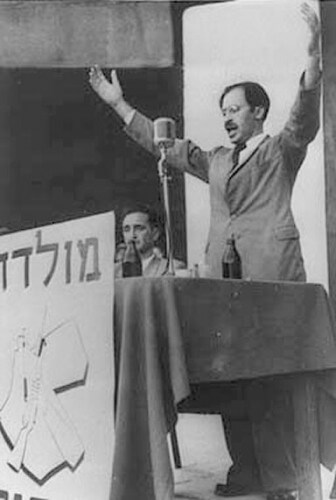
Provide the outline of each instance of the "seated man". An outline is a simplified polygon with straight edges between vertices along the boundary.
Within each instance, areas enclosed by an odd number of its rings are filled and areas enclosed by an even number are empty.
[[[160,251],[156,246],[161,233],[159,220],[155,211],[146,205],[138,204],[124,211],[122,218],[122,227],[124,243],[126,244],[130,241],[133,240],[142,262],[142,272],[144,277],[156,277],[166,274],[168,261],[162,256]],[[122,278],[122,265],[120,261],[115,263],[115,278]],[[181,269],[185,268],[185,263],[174,259],[174,269]]]

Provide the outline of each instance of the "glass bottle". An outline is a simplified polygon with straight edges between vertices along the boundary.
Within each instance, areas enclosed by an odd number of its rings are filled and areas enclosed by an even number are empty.
[[[142,265],[140,256],[136,248],[135,242],[132,240],[127,243],[127,245],[122,264],[122,275],[125,279],[127,277],[142,276]]]
[[[235,245],[235,240],[233,234],[227,241],[222,260],[222,278],[241,279],[242,277],[242,272],[241,259]]]
[[[124,257],[126,250],[126,244],[124,243],[119,243],[116,248],[114,259],[114,262],[117,263],[122,263],[124,259]]]

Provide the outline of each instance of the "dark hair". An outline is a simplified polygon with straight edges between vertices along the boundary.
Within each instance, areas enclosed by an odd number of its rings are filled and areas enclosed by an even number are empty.
[[[253,111],[257,107],[262,107],[264,110],[263,120],[265,120],[267,116],[270,106],[270,99],[267,93],[263,87],[257,83],[249,81],[242,81],[244,82],[239,82],[232,85],[226,86],[220,97],[219,102],[220,108],[222,108],[224,97],[231,91],[236,88],[243,88],[245,95],[246,100]]]
[[[135,203],[133,204],[128,206],[123,209],[121,215],[121,221],[123,222],[126,216],[132,213],[134,213],[138,212],[146,214],[148,217],[148,221],[152,227],[156,227],[160,228],[161,227],[161,223],[160,218],[156,210],[154,209],[150,206],[146,204],[139,203]]]

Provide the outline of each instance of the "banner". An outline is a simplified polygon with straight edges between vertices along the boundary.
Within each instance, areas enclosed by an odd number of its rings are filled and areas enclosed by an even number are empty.
[[[109,498],[114,440],[113,429],[114,368],[113,355],[113,305],[114,213],[100,215],[7,235],[0,237],[0,498],[11,500],[104,500]]]

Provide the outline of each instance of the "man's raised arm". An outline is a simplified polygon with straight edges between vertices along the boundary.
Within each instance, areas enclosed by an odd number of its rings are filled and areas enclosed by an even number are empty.
[[[109,81],[98,66],[95,66],[90,69],[89,76],[90,85],[100,98],[108,105],[113,108],[118,115],[122,118],[126,125],[125,132],[142,147],[158,158],[161,154],[158,146],[154,141],[154,135],[153,122],[130,106],[124,98],[122,89],[115,70],[111,70],[111,80]],[[194,175],[208,183],[209,155],[189,140],[182,140],[176,139],[173,147],[169,148],[168,153],[168,161],[170,165]]]

